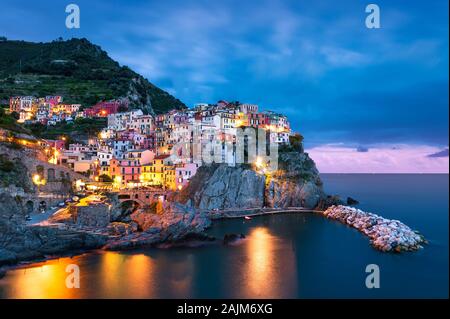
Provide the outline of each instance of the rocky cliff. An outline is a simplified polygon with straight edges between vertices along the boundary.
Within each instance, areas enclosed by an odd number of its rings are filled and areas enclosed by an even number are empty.
[[[266,206],[271,207],[296,207],[315,208],[325,197],[319,173],[313,160],[309,157],[307,153],[299,152],[279,153],[278,170],[267,178],[265,192],[265,198]]]
[[[0,193],[0,265],[25,260],[45,257],[46,255],[66,253],[74,250],[98,248],[104,245],[107,238],[101,235],[91,234],[61,229],[54,227],[26,226],[25,221],[25,213],[19,202],[11,196],[5,193]]]
[[[258,174],[251,169],[242,166],[238,167],[230,167],[224,163],[220,165],[202,166],[192,180],[187,188],[183,190],[180,200],[186,202],[190,199],[195,208],[203,210],[219,209],[238,208],[264,207],[264,199],[265,176]]]
[[[279,154],[278,170],[269,174],[260,174],[248,165],[242,165],[235,167],[230,167],[224,164],[205,166],[200,167],[197,173],[192,179],[188,187],[186,187],[176,199],[182,203],[190,203],[196,208],[203,210],[243,208],[282,207],[300,207],[313,208],[326,199],[318,171],[313,160],[305,152],[285,152]]]
[[[165,243],[173,243],[181,240],[198,239],[204,240],[209,238],[203,232],[211,225],[211,221],[203,212],[197,212],[193,207],[184,205],[174,202],[169,202],[165,201],[163,209],[165,213],[161,214],[149,213],[148,211],[141,209],[134,211],[130,216],[132,223],[138,225],[138,231],[122,237],[110,240],[103,249],[109,250],[118,250]]]

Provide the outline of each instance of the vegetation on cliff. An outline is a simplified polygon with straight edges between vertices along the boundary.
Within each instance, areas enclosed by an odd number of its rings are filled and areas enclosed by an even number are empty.
[[[110,58],[106,52],[86,39],[78,39],[74,38],[66,41],[59,40],[47,43],[38,43],[22,41],[0,41],[0,100],[7,101],[10,96],[23,95],[45,96],[50,95],[62,95],[68,103],[80,103],[86,107],[101,101],[128,97],[131,107],[139,108],[148,113],[162,113],[174,108],[184,108],[185,106],[182,102],[154,85],[146,79],[126,66],[120,66],[119,63]]]
[[[15,185],[16,187],[20,187],[27,192],[32,190],[33,186],[30,181],[27,174],[28,170],[26,166],[20,161],[12,159],[6,154],[0,152],[0,187],[7,187],[11,185]]]
[[[10,114],[6,114],[5,109],[1,107],[0,108],[0,128],[8,130],[12,132],[30,134],[30,131],[25,128],[21,125],[17,123],[17,119],[12,115]]]
[[[26,128],[36,137],[47,139],[59,139],[63,136],[68,139],[67,142],[82,140],[86,140],[88,137],[97,136],[100,131],[107,126],[107,118],[79,118],[71,122],[59,122],[49,128],[45,125],[37,123],[26,125]]]

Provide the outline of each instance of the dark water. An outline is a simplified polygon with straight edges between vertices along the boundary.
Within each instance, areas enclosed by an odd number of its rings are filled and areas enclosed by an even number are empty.
[[[71,258],[64,258],[10,271],[0,282],[0,297],[5,298],[166,298],[270,298],[381,298],[430,297],[448,298],[448,236],[449,188],[448,175],[324,175],[323,179],[328,192],[351,196],[359,200],[362,209],[378,213],[389,218],[399,219],[414,229],[420,230],[431,242],[424,250],[415,253],[393,254],[381,253],[371,248],[367,239],[355,230],[313,214],[268,216],[255,218],[250,221],[232,220],[217,222],[209,232],[219,238],[228,233],[244,233],[248,238],[233,246],[224,246],[220,244],[210,244],[199,247],[191,247],[164,249],[149,249],[122,253],[112,252],[88,254]],[[65,287],[66,269],[67,264],[79,264],[81,275],[81,289],[69,289]],[[380,268],[380,289],[367,289],[365,285],[365,269],[368,264],[377,264]]]

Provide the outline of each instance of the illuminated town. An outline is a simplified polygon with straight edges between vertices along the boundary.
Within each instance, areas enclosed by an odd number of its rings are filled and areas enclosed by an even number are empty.
[[[279,317],[304,310],[295,300],[390,299],[448,299],[449,241],[449,113],[448,49],[449,1],[348,1],[264,0],[260,1],[138,0],[59,1],[3,0],[0,13],[0,303],[8,299],[140,299],[130,307],[119,307],[126,313],[141,303],[146,312],[181,317]],[[53,311],[46,301],[44,314]],[[403,311],[417,307],[395,307]]]
[[[159,187],[166,190],[181,190],[187,185],[198,169],[204,162],[204,158],[194,156],[193,148],[200,148],[199,152],[206,152],[208,145],[214,140],[220,145],[211,151],[217,161],[233,166],[237,163],[236,146],[238,129],[249,128],[264,130],[271,143],[280,144],[289,144],[290,126],[286,116],[269,111],[260,111],[257,105],[223,101],[213,104],[196,104],[192,109],[174,110],[158,115],[145,115],[140,109],[129,109],[127,101],[118,101],[100,102],[81,111],[80,104],[64,104],[62,96],[48,96],[44,98],[25,97],[10,97],[10,112],[18,113],[18,122],[26,124],[39,123],[46,125],[50,131],[57,122],[71,122],[78,118],[107,118],[107,126],[96,136],[90,137],[87,143],[67,143],[65,135],[55,140],[42,140],[41,145],[48,156],[49,163],[65,166],[87,177],[89,182],[87,186],[92,189],[107,187],[117,189],[123,189],[149,187]],[[42,183],[44,178],[37,175],[33,179],[35,183]],[[256,158],[255,164],[261,166],[261,158]],[[77,187],[85,186],[84,182],[78,181]],[[199,136],[200,145],[194,138],[194,134]],[[175,148],[181,144],[185,147]]]

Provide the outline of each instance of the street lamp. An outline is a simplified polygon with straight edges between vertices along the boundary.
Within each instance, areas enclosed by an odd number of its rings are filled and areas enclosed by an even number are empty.
[[[39,186],[44,185],[46,184],[46,180],[43,178],[38,174],[34,174],[32,178],[33,183],[37,186],[38,190],[38,192],[39,194],[40,190]]]

